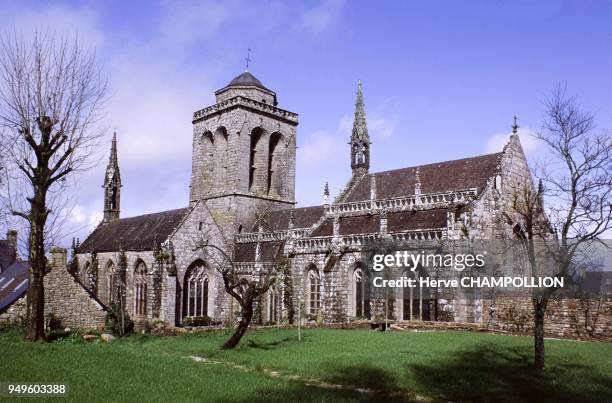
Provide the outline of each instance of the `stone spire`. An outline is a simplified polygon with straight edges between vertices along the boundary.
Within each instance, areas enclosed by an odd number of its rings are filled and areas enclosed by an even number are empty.
[[[324,205],[328,205],[329,204],[330,194],[329,186],[328,182],[325,182],[323,194],[323,203]]]
[[[420,195],[421,193],[421,186],[420,173],[420,169],[421,168],[417,167],[415,177],[415,190],[414,192],[416,196]]]
[[[121,182],[119,166],[118,161],[117,150],[116,131],[113,135],[110,154],[105,176],[103,188],[104,188],[104,215],[103,222],[107,223],[114,220],[119,219],[120,211],[120,188],[122,187]]]
[[[351,146],[351,167],[353,171],[353,174],[360,173],[367,173],[369,169],[370,155],[370,141],[366,122],[362,84],[360,79],[358,83],[353,126],[350,144]]]

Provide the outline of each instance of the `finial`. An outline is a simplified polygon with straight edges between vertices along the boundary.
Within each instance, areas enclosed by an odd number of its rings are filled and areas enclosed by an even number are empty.
[[[292,229],[294,226],[294,209],[291,209],[289,214],[288,227],[290,229]]]
[[[329,204],[329,197],[330,195],[329,186],[328,182],[325,182],[323,196],[324,203],[325,205]]]
[[[374,174],[371,175],[370,196],[371,200],[376,200],[377,198],[377,192],[376,183],[376,179]]]
[[[519,127],[517,123],[517,117],[518,116],[514,115],[514,122],[512,126],[512,132],[513,134],[517,134],[518,133],[518,129]]]
[[[364,114],[364,108],[363,93],[362,82],[359,78],[358,83],[357,93],[356,100],[356,109],[355,113],[356,115],[359,113]]]
[[[541,178],[540,178],[538,182],[538,194],[542,195],[544,190],[543,187],[543,182]]]
[[[248,48],[247,51],[247,55],[245,59],[246,64],[245,71],[246,72],[248,72],[249,64],[252,60],[250,57],[251,49],[252,48]]]

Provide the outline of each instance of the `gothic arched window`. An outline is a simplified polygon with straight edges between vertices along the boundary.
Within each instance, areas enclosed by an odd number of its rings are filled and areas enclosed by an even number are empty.
[[[201,147],[202,159],[197,159],[198,163],[202,164],[202,171],[205,175],[206,187],[213,187],[213,179],[212,181],[215,166],[214,159],[214,137],[211,131],[204,132],[200,141]]]
[[[309,305],[309,314],[316,314],[320,311],[321,305],[321,277],[316,268],[313,268],[308,271],[308,279],[309,291],[308,295]]]
[[[280,321],[280,314],[281,310],[280,303],[280,296],[276,287],[271,287],[268,293],[269,296],[268,301],[269,321],[276,322]]]
[[[185,278],[185,296],[184,317],[208,316],[209,286],[209,278],[207,274],[206,266],[205,266],[200,262],[191,267],[188,271]]]
[[[107,299],[110,304],[118,301],[117,284],[117,275],[115,266],[113,262],[109,261],[106,271],[108,288],[107,291]]]
[[[270,136],[268,160],[268,172],[267,193],[277,196],[281,196],[281,185],[282,157],[284,146],[283,136],[279,132],[275,132]]]
[[[251,132],[250,141],[249,170],[249,190],[253,190],[257,186],[259,172],[261,168],[260,160],[261,158],[260,142],[263,132],[262,128],[256,128]]]
[[[221,189],[225,185],[227,180],[228,156],[228,136],[227,131],[224,127],[220,127],[215,132],[215,137],[214,141],[215,145],[214,166],[215,185]]]
[[[146,316],[147,292],[146,269],[145,262],[139,261],[134,272],[134,314],[137,316]]]
[[[355,317],[369,319],[370,317],[370,300],[369,283],[367,278],[359,263],[358,263],[353,273],[353,291],[354,299]]]

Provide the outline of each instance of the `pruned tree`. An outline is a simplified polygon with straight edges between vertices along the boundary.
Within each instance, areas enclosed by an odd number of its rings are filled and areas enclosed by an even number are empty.
[[[232,349],[237,346],[249,327],[253,318],[255,302],[269,290],[275,284],[279,271],[283,268],[267,268],[263,267],[259,270],[255,272],[249,271],[241,271],[228,254],[221,248],[205,240],[199,240],[194,247],[194,251],[206,251],[207,249],[212,251],[209,255],[214,265],[214,269],[221,275],[225,291],[238,302],[241,308],[241,318],[232,336],[223,344],[222,349]]]
[[[544,273],[547,260],[551,259],[554,264],[554,276],[570,278],[574,271],[588,266],[588,252],[590,245],[602,242],[602,236],[611,229],[612,181],[612,137],[609,132],[597,133],[593,115],[582,110],[574,97],[569,97],[563,87],[557,87],[546,104],[543,128],[536,136],[545,144],[549,158],[535,173],[540,178],[538,189],[518,189],[514,199],[514,209],[522,220],[516,235],[525,242],[529,264],[533,275]],[[534,314],[534,364],[537,369],[543,369],[545,364],[544,349],[544,318],[549,301],[556,288],[546,288],[534,293],[532,299]],[[547,258],[541,259],[543,247]]]
[[[107,85],[96,66],[94,53],[84,50],[78,41],[57,37],[53,32],[36,32],[30,42],[17,34],[5,34],[0,40],[0,126],[2,133],[0,140],[0,153],[5,158],[6,173],[1,194],[4,209],[14,216],[23,219],[27,225],[27,246],[30,265],[27,299],[27,319],[26,340],[44,340],[44,292],[43,279],[46,266],[45,249],[49,235],[58,229],[56,220],[64,203],[59,202],[65,195],[65,181],[77,172],[90,168],[95,161],[93,153],[104,132],[100,126]]]

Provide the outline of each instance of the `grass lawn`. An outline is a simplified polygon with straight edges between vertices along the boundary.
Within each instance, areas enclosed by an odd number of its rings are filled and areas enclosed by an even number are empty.
[[[375,332],[364,330],[310,329],[303,331],[303,341],[297,342],[297,331],[292,329],[250,331],[236,350],[220,352],[219,347],[230,333],[226,331],[200,333],[174,337],[133,336],[110,343],[87,343],[78,338],[50,343],[31,344],[21,341],[21,329],[12,329],[0,333],[0,381],[29,382],[64,382],[70,385],[68,399],[49,398],[55,401],[222,401],[227,402],[250,401],[268,402],[295,401],[409,401],[418,395],[435,400],[506,401],[527,400],[550,401],[612,401],[612,344],[553,340],[546,341],[547,370],[540,376],[531,371],[532,338],[461,332]],[[327,389],[306,384],[305,379],[314,379],[336,384],[377,389],[380,394],[364,394],[357,391]],[[298,376],[300,380],[269,376],[271,370],[287,376]],[[205,361],[195,362],[190,356],[204,357]]]

